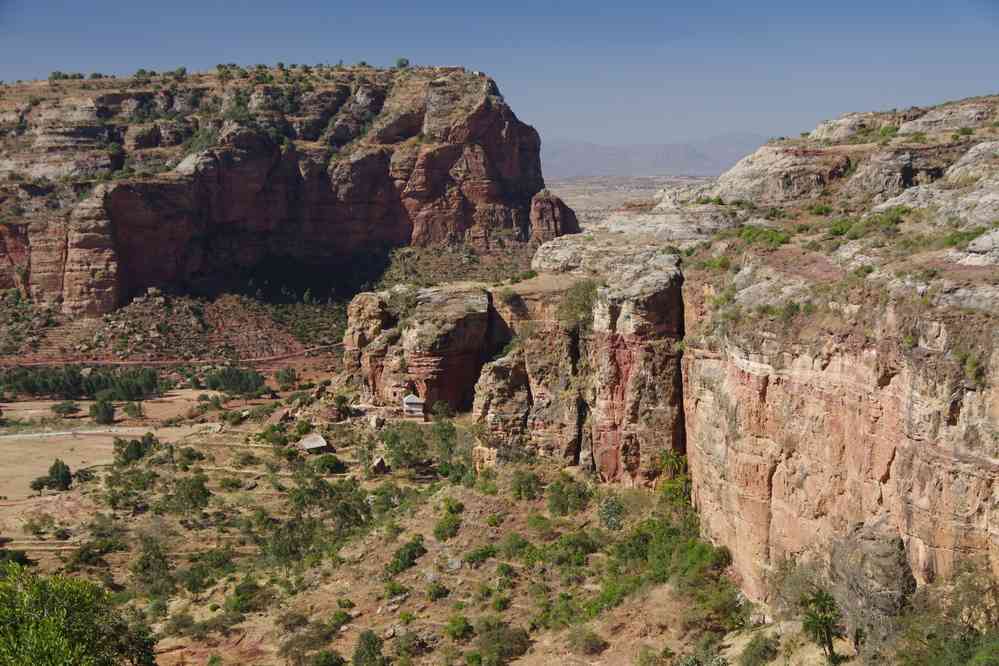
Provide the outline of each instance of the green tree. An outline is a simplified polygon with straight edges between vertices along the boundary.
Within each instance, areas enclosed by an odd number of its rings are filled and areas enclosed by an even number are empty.
[[[61,459],[56,459],[50,467],[48,473],[49,487],[61,491],[69,490],[72,480],[72,474],[69,467]]]
[[[823,590],[817,590],[804,599],[802,603],[804,614],[802,620],[802,627],[807,636],[822,648],[828,662],[835,665],[837,656],[833,644],[834,639],[843,636],[841,612],[832,595]]]
[[[59,576],[47,577],[33,574],[17,564],[7,563],[0,571],[0,665],[31,664],[35,666],[151,666],[155,664],[154,641],[147,627],[130,621],[113,606],[106,591],[100,586],[85,580]]]
[[[109,425],[114,422],[115,414],[115,407],[109,400],[101,399],[90,406],[89,413],[96,423],[103,425]]]

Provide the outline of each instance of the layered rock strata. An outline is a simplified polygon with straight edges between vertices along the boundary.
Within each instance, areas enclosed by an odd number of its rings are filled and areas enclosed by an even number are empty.
[[[0,282],[7,284],[23,273],[23,286],[37,301],[60,302],[68,314],[103,314],[150,287],[205,288],[272,258],[334,270],[352,254],[389,246],[467,243],[483,253],[492,249],[496,236],[536,244],[579,229],[571,210],[543,188],[537,131],[517,119],[490,78],[462,69],[427,69],[390,71],[334,69],[312,77],[310,91],[298,83],[287,85],[229,82],[200,74],[170,93],[123,90],[82,97],[48,97],[6,110],[0,176],[12,181],[37,180],[37,192],[21,188],[9,209],[22,232],[6,235]],[[115,171],[113,182],[96,184]]]

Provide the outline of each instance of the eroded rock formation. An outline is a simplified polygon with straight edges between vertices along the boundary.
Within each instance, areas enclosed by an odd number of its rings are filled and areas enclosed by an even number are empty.
[[[149,287],[199,288],[241,273],[270,257],[333,271],[350,255],[386,246],[464,243],[488,253],[497,234],[524,243],[538,243],[579,229],[571,210],[543,188],[537,131],[517,119],[490,78],[460,69],[424,69],[392,71],[333,69],[313,76],[308,86],[252,83],[199,75],[167,92],[134,91],[119,83],[120,91],[47,97],[5,110],[0,175],[18,183],[30,178],[40,186],[16,191],[13,223],[27,232],[5,233],[0,284],[18,283],[38,301],[61,301],[67,314],[103,314]],[[115,171],[113,182],[93,185]]]

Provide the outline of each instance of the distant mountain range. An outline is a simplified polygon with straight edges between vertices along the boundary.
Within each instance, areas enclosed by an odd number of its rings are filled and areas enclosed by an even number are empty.
[[[669,175],[714,176],[723,172],[744,156],[752,152],[766,141],[766,137],[750,133],[735,132],[684,143],[660,144],[610,145],[556,139],[542,142],[543,171],[546,177],[552,179],[603,176],[620,176],[635,177]]]

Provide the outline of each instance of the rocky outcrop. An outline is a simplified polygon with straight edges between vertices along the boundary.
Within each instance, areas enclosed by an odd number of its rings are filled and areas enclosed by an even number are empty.
[[[579,233],[580,229],[575,213],[556,196],[546,189],[533,197],[530,214],[531,243],[541,244],[566,234]]]
[[[67,314],[104,313],[149,288],[204,289],[233,280],[268,258],[309,264],[326,271],[353,254],[387,246],[466,243],[483,252],[491,251],[497,236],[523,243],[537,243],[579,229],[571,210],[543,188],[537,131],[517,119],[490,79],[463,69],[426,69],[387,71],[334,69],[313,81],[314,89],[305,93],[296,85],[220,83],[204,75],[171,93],[125,92],[95,94],[91,97],[44,99],[16,116],[27,130],[12,129],[0,154],[0,176],[81,179],[112,172],[126,162],[156,170],[96,187],[81,204],[79,191],[21,210],[28,228],[27,245],[7,254],[27,257],[16,267],[26,273],[29,291],[40,301],[61,302]],[[202,150],[186,153],[179,147],[196,129]],[[0,262],[3,282],[12,282],[11,269]],[[50,239],[65,237],[61,255]],[[93,259],[101,266],[86,270],[81,262]]]
[[[454,409],[468,409],[473,401],[472,389],[494,345],[490,323],[490,294],[479,286],[450,286],[425,289],[398,287],[391,291],[361,293],[353,299],[348,310],[349,323],[344,339],[344,366],[349,375],[359,378],[365,399],[398,407],[406,394],[415,393],[424,399],[429,407],[439,401],[447,403]]]
[[[765,145],[752,154],[742,159],[731,169],[721,176],[710,191],[725,201],[743,200],[764,204],[774,204],[818,195],[834,180],[843,177],[850,168],[850,157],[842,152],[822,149],[775,145]]]
[[[517,335],[513,352],[485,366],[475,390],[474,414],[500,439],[595,470],[603,481],[630,484],[651,484],[659,474],[659,464],[663,450],[684,450],[678,344],[684,333],[677,256],[657,252],[613,257],[604,251],[608,261],[617,261],[613,270],[601,271],[603,264],[581,265],[575,261],[585,254],[572,251],[569,243],[555,241],[542,247],[535,259],[535,268],[547,273],[534,284],[523,284],[510,299],[522,305],[500,315]],[[579,323],[568,324],[559,314],[559,305],[570,295],[586,309]],[[559,285],[540,298],[537,290],[554,280]],[[589,270],[597,271],[603,284],[597,284]],[[589,299],[579,296],[589,290]]]

